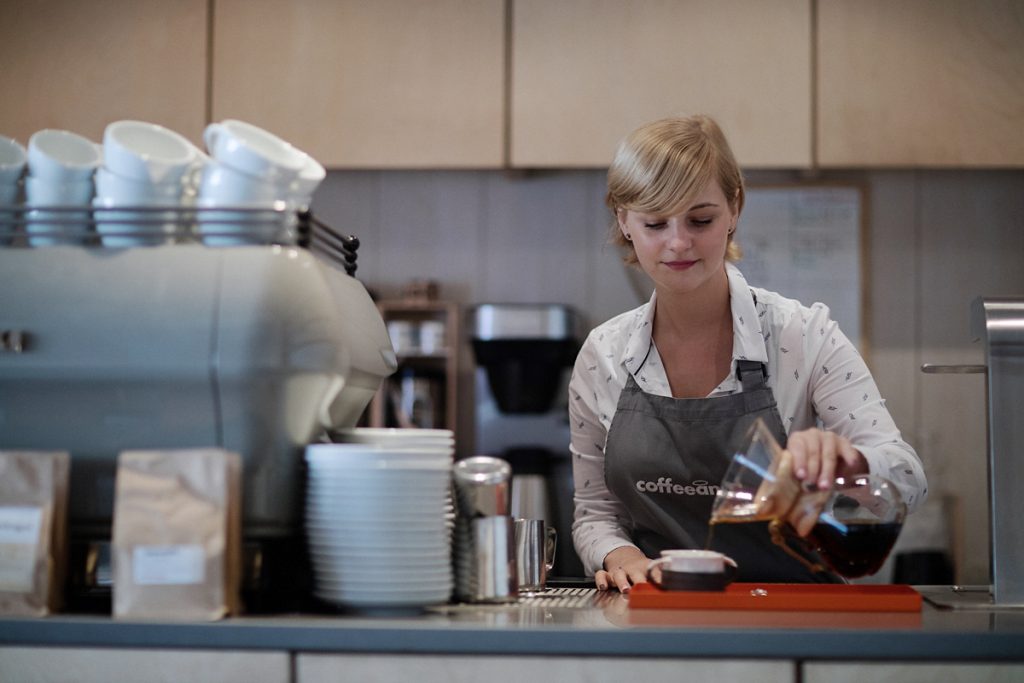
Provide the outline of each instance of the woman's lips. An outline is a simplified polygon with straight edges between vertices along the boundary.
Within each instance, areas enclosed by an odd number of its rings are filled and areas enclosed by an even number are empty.
[[[667,261],[663,263],[671,269],[676,270],[684,270],[688,269],[698,262],[695,260],[687,260],[683,261]]]

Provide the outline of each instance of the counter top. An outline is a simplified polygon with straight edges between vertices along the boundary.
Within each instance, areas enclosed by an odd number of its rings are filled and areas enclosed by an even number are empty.
[[[630,608],[627,596],[580,588],[560,588],[508,605],[446,605],[415,614],[402,613],[245,616],[209,623],[177,623],[116,620],[103,616],[58,615],[40,619],[0,618],[0,645],[201,649],[286,650],[290,652],[574,655],[761,658],[809,660],[895,660],[1024,661],[1024,610],[941,609],[926,601],[919,613],[722,611]],[[917,587],[923,595],[949,593],[950,587]]]

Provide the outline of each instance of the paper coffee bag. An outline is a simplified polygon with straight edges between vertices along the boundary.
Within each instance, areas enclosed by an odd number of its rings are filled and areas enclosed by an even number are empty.
[[[60,610],[67,560],[66,522],[70,459],[68,452],[20,451],[0,451],[0,614],[42,616]]]
[[[241,569],[241,460],[238,454],[218,449],[190,449],[157,451],[127,451],[120,453],[116,480],[113,535],[114,617],[198,620],[214,620],[240,611],[239,596]]]

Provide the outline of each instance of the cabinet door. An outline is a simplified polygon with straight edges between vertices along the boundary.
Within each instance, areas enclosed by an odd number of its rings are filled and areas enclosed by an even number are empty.
[[[818,153],[820,166],[1024,166],[1024,5],[1018,0],[986,0],[978,3],[959,0],[858,0],[820,0],[818,4]]]
[[[52,647],[0,647],[0,681],[74,681],[78,683],[109,683],[113,681],[131,681],[135,683],[163,683],[169,681],[187,681],[191,683],[219,683],[230,682],[261,683],[288,683],[292,680],[290,656],[287,652],[225,650],[135,649]]]
[[[504,4],[502,0],[333,0],[327,3],[319,0],[219,0],[214,4],[213,119],[241,118],[267,128],[335,168],[500,167],[503,161]]]
[[[40,2],[29,0],[3,0],[0,4],[0,89],[4,104],[0,109],[0,133],[26,142],[32,133],[43,128],[66,128],[99,142],[106,124],[119,119],[140,119],[163,125],[199,142],[206,119],[207,0],[101,0],[97,1],[63,0]]]
[[[739,161],[744,167],[808,167],[811,162],[811,3],[788,0],[646,0],[640,3],[617,0],[513,0],[511,103],[511,164],[522,167],[600,167],[609,164],[618,141],[640,124],[669,115],[705,113],[716,118],[730,140]]]

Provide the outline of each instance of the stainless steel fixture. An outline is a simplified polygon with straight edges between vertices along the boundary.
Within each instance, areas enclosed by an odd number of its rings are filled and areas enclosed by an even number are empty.
[[[970,333],[985,344],[986,365],[923,365],[922,370],[928,374],[967,373],[986,373],[986,381],[991,577],[991,591],[965,591],[956,586],[946,601],[937,596],[929,600],[953,608],[1024,607],[1024,525],[1016,501],[1024,487],[1024,422],[1020,415],[1024,400],[1024,298],[978,297],[971,305]],[[965,601],[964,594],[976,599]]]
[[[456,462],[453,472],[453,482],[457,507],[453,543],[453,558],[455,574],[455,597],[463,602],[482,603],[498,603],[513,602],[519,597],[515,563],[514,526],[508,508],[509,500],[508,496],[511,468],[502,459],[486,456],[475,456]]]

